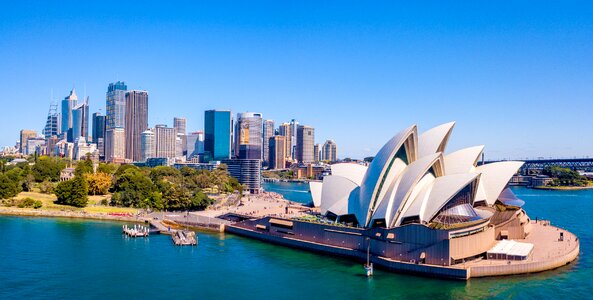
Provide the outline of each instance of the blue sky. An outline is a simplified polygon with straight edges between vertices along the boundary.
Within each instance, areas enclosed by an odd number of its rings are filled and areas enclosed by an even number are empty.
[[[14,144],[19,130],[25,128],[42,130],[53,90],[55,100],[63,99],[74,85],[79,96],[90,95],[91,111],[104,110],[107,84],[119,80],[125,81],[129,88],[149,90],[149,124],[165,123],[171,125],[174,115],[188,118],[188,130],[200,130],[203,126],[203,110],[214,108],[261,112],[278,123],[294,118],[316,128],[316,140],[334,139],[338,144],[340,157],[362,157],[374,154],[388,138],[410,124],[418,124],[421,131],[451,120],[458,121],[447,150],[485,144],[488,159],[508,158],[593,156],[593,1],[523,2],[482,1],[430,2],[330,2],[246,1],[242,2],[214,1],[209,4],[171,1],[165,6],[145,1],[16,2],[3,3],[0,15],[0,98],[3,107],[0,145]]]

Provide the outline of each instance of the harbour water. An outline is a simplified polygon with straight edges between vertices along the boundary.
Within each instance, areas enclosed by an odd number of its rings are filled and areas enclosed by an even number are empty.
[[[526,202],[525,207],[530,216],[551,219],[554,224],[574,232],[581,240],[581,255],[575,263],[557,270],[529,275],[455,281],[432,279],[375,270],[375,277],[366,278],[361,263],[286,248],[227,234],[199,233],[199,245],[195,247],[174,247],[169,236],[152,235],[147,239],[124,238],[121,233],[122,223],[50,218],[32,218],[0,217],[0,299],[77,298],[106,298],[115,299],[134,298],[157,299],[167,298],[192,299],[251,299],[258,298],[281,299],[331,299],[337,297],[348,299],[392,299],[405,298],[460,299],[489,298],[546,299],[550,298],[591,299],[593,287],[593,239],[590,220],[593,216],[593,191],[545,191],[515,188],[515,193]],[[269,190],[282,193],[288,199],[301,202],[311,201],[306,185],[289,183],[267,183],[265,187]]]

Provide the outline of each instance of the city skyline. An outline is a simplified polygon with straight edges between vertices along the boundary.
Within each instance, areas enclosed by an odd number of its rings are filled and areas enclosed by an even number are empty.
[[[187,132],[203,130],[203,111],[210,109],[230,109],[234,113],[256,111],[280,124],[294,118],[303,124],[314,124],[317,144],[331,138],[340,145],[340,157],[363,158],[377,152],[380,142],[406,124],[415,123],[422,129],[453,120],[458,120],[457,139],[451,142],[450,150],[486,143],[486,159],[593,156],[593,138],[593,128],[588,115],[592,95],[593,63],[588,57],[593,49],[593,41],[588,38],[593,30],[593,22],[583,5],[489,7],[485,5],[464,10],[453,7],[431,7],[377,5],[366,9],[367,14],[356,14],[358,8],[342,4],[338,12],[332,4],[317,5],[315,10],[321,17],[308,14],[309,10],[277,4],[247,7],[238,4],[229,11],[217,5],[183,11],[169,8],[157,12],[148,6],[137,10],[124,3],[120,11],[107,10],[108,4],[72,4],[55,8],[43,3],[31,7],[17,3],[0,13],[4,23],[0,30],[0,40],[12,46],[0,48],[0,61],[5,68],[0,81],[7,115],[0,146],[13,146],[21,129],[43,130],[53,88],[53,100],[59,103],[74,86],[80,101],[90,96],[90,114],[100,111],[105,115],[105,90],[107,83],[124,80],[130,89],[145,89],[151,94],[149,124],[170,124],[175,115],[187,118]],[[144,50],[124,42],[130,38],[143,39],[152,46]],[[555,116],[567,116],[566,122],[547,122]],[[64,39],[77,46],[65,49]],[[117,51],[106,48],[114,44],[121,44]],[[51,25],[51,33],[42,29]]]

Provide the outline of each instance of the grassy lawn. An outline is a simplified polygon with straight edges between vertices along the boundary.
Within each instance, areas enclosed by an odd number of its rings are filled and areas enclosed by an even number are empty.
[[[110,195],[102,196],[89,196],[89,201],[87,207],[82,208],[78,208],[70,206],[55,204],[54,202],[56,199],[55,195],[51,194],[46,194],[35,192],[22,192],[14,198],[18,198],[16,199],[30,198],[41,201],[43,205],[41,209],[52,210],[61,210],[84,211],[88,213],[100,213],[104,214],[113,213],[127,213],[136,214],[138,211],[138,209],[132,208],[128,208],[107,206],[101,205],[101,201],[105,199],[109,200],[111,196]]]

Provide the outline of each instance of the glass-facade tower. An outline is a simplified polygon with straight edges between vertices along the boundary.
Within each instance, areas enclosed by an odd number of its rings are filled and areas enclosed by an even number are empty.
[[[241,159],[262,159],[263,134],[262,129],[263,124],[262,113],[245,112],[247,113],[238,113],[235,125],[235,156]]]
[[[78,99],[74,88],[70,93],[70,95],[66,97],[62,100],[61,107],[61,132],[68,141],[69,142],[73,142],[72,134],[73,118],[73,109],[77,104]]]
[[[126,100],[125,96],[127,91],[127,85],[121,81],[117,81],[119,82],[109,84],[108,89],[106,96],[106,129],[117,128],[124,128],[125,124],[125,114]]]
[[[231,158],[232,134],[232,115],[231,111],[209,110],[205,112],[205,134],[204,149],[206,162],[214,160],[218,161]]]

